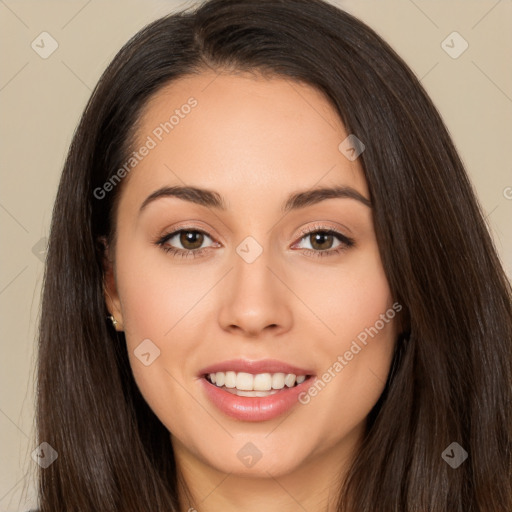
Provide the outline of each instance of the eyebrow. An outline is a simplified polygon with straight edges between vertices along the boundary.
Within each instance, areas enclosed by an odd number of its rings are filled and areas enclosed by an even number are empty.
[[[325,187],[312,189],[291,194],[281,207],[281,212],[286,213],[292,210],[298,210],[321,202],[327,199],[338,198],[350,198],[358,201],[370,208],[372,207],[371,201],[353,188],[348,186],[336,186],[334,187]],[[222,211],[226,211],[227,207],[223,197],[218,193],[211,190],[190,186],[170,186],[160,188],[152,193],[145,199],[140,208],[139,214],[151,203],[162,198],[174,197],[207,207]]]

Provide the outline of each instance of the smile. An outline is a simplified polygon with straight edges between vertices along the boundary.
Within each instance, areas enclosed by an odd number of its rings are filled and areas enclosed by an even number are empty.
[[[199,379],[203,387],[204,392],[209,401],[220,411],[227,416],[242,421],[256,422],[274,419],[291,410],[301,403],[298,399],[299,395],[307,390],[317,379],[313,376],[301,376],[297,377],[293,374],[272,374],[258,374],[265,376],[260,379],[265,380],[268,386],[270,378],[279,380],[288,378],[288,382],[293,382],[291,387],[285,384],[281,389],[257,390],[243,390],[236,387],[228,388],[224,384],[219,388],[219,382],[213,383],[210,379],[210,375],[206,375]],[[254,381],[258,382],[257,375],[252,376]],[[229,380],[234,377],[226,375]],[[238,382],[239,374],[235,374]],[[242,379],[247,378],[242,375]],[[300,378],[301,383],[297,382]]]
[[[284,374],[286,373],[260,373],[255,375],[245,372],[240,372],[229,371],[212,373],[204,376],[209,382],[226,391],[238,396],[259,397],[269,396],[278,392],[286,387],[291,388],[305,381],[307,377],[306,375],[296,375],[292,373]]]

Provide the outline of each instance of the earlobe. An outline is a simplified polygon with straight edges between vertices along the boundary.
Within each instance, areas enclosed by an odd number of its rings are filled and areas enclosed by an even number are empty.
[[[103,285],[104,295],[106,306],[110,314],[108,318],[112,323],[113,327],[118,331],[123,331],[123,316],[121,310],[120,303],[115,287],[115,281],[113,277],[109,277],[105,276]],[[114,285],[107,284],[108,280],[114,282]]]
[[[114,266],[114,262],[110,252],[106,237],[102,237],[99,241],[102,247],[103,277],[103,293],[106,306],[110,315],[108,317],[114,328],[118,331],[123,331],[123,318],[115,277]]]

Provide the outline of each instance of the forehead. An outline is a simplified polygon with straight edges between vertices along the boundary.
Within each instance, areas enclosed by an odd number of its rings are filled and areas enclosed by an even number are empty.
[[[144,194],[152,189],[168,184],[182,185],[186,183],[216,190],[233,199],[243,191],[259,189],[267,192],[266,200],[281,197],[280,191],[288,192],[300,188],[310,188],[316,185],[350,185],[368,197],[366,182],[359,161],[351,161],[339,150],[339,145],[348,135],[336,111],[327,98],[318,90],[308,85],[280,77],[267,78],[252,74],[220,74],[206,72],[181,78],[165,86],[148,101],[138,123],[134,147],[135,152],[145,145],[152,147],[129,174],[130,194]]]

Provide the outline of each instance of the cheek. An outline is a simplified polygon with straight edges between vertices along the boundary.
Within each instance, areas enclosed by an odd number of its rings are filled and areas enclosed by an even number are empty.
[[[392,308],[393,302],[388,283],[380,258],[376,243],[363,251],[353,253],[339,269],[327,268],[315,273],[314,280],[308,280],[308,284],[310,301],[321,314],[324,322],[331,332],[331,337],[325,336],[326,341],[334,342],[337,350],[342,349],[344,345],[372,326],[379,320],[379,330],[384,330],[380,320],[382,314]],[[396,316],[394,309],[389,314],[391,320]],[[389,321],[385,325],[387,334],[390,329],[386,327],[393,322]]]
[[[399,304],[393,302],[388,283],[377,250],[358,254],[357,261],[338,274],[331,273],[331,280],[323,279],[324,306],[322,319],[331,331],[331,335],[320,337],[321,343],[315,350],[317,357],[321,357],[324,363],[316,390],[310,390],[312,395],[303,397],[305,404],[309,399],[313,414],[335,425],[343,425],[347,429],[353,428],[365,418],[382,393],[390,369],[396,337],[397,318],[401,309]],[[320,305],[322,301],[319,293],[316,304]]]
[[[121,299],[125,336],[130,364],[134,378],[141,393],[148,404],[158,417],[172,424],[179,421],[179,414],[183,414],[186,402],[179,383],[184,381],[183,376],[186,371],[183,364],[176,364],[176,361],[187,362],[189,351],[194,348],[191,343],[176,342],[179,335],[184,342],[182,327],[189,320],[193,310],[186,314],[204,293],[204,289],[177,269],[173,270],[169,264],[165,265],[165,257],[155,258],[155,251],[144,248],[137,248],[136,244],[129,246],[129,250],[124,253],[118,250],[117,269],[118,292]],[[169,403],[180,399],[180,408],[169,407]]]
[[[166,253],[158,254],[157,249],[142,247],[126,242],[125,247],[130,250],[118,250],[117,269],[118,292],[121,300],[124,328],[128,352],[134,377],[141,392],[151,406],[165,411],[168,406],[165,402],[160,403],[163,398],[180,392],[179,382],[183,382],[190,371],[191,354],[200,351],[201,337],[191,335],[196,332],[192,326],[205,321],[204,296],[213,281],[207,277],[212,275],[205,271],[200,273],[190,265],[172,265]],[[149,351],[151,360],[154,353],[159,355],[146,367],[136,355]],[[139,347],[149,347],[143,352]]]
[[[186,316],[188,322],[194,315],[193,308],[205,293],[208,283],[207,272],[199,274],[191,266],[181,265],[172,266],[164,253],[160,254],[156,253],[157,249],[137,249],[131,246],[129,256],[119,258],[117,272],[119,293],[121,300],[126,336],[130,344],[149,338],[162,341],[171,339],[173,332],[179,331],[179,322]]]

